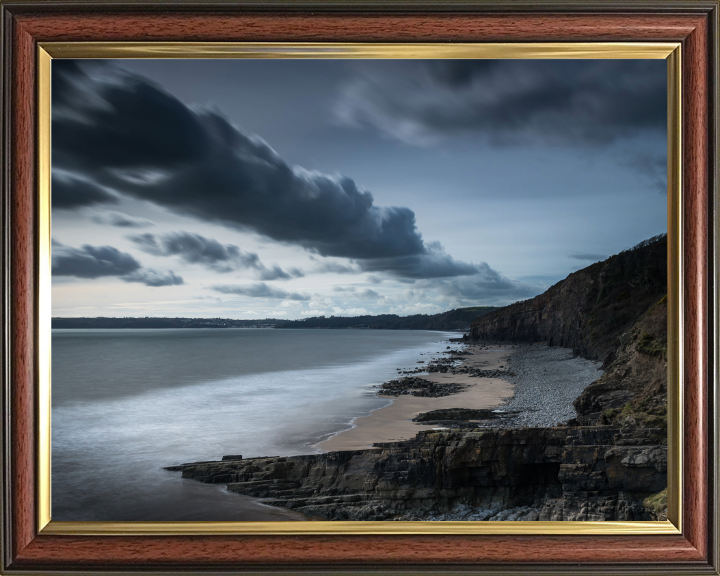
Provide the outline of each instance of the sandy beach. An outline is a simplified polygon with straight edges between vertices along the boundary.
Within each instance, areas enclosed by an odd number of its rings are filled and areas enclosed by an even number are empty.
[[[373,443],[403,440],[413,437],[420,431],[439,427],[432,425],[420,425],[411,421],[418,414],[438,409],[457,408],[490,409],[499,406],[505,399],[513,394],[513,386],[508,382],[495,378],[474,377],[467,374],[435,373],[428,374],[422,373],[417,375],[428,381],[440,383],[456,383],[467,387],[462,392],[437,398],[406,395],[387,398],[393,400],[391,405],[374,411],[370,415],[356,419],[353,428],[339,433],[316,445],[320,450],[327,451],[356,450],[371,447]],[[479,344],[470,344],[466,349],[471,355],[466,356],[461,366],[486,370],[492,370],[507,366],[508,360],[516,348],[512,345],[498,346],[483,346]]]

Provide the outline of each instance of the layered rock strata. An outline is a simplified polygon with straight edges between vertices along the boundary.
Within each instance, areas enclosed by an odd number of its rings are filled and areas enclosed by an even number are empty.
[[[168,469],[181,471],[183,477],[203,482],[227,484],[228,491],[264,499],[268,504],[297,510],[307,515],[336,520],[382,520],[447,512],[460,505],[497,511],[527,507],[526,520],[648,520],[654,518],[642,501],[665,488],[667,461],[664,429],[623,430],[610,427],[560,427],[508,430],[424,431],[410,441],[379,444],[373,449],[287,457],[255,458],[186,464]]]

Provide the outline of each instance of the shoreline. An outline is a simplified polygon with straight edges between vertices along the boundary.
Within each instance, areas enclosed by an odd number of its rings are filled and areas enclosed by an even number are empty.
[[[304,514],[309,520],[496,521],[573,521],[650,520],[663,519],[646,506],[647,498],[659,494],[666,483],[664,429],[658,428],[631,430],[599,425],[579,427],[557,422],[575,412],[572,398],[598,376],[599,363],[576,357],[571,349],[550,347],[543,343],[488,346],[472,341],[462,349],[424,355],[427,365],[398,371],[409,378],[386,382],[378,387],[392,403],[356,420],[355,426],[315,445],[322,452],[308,455],[249,458],[226,456],[223,461],[190,463],[175,467],[186,478],[201,482],[227,483],[227,491],[253,498],[271,509],[285,508]],[[571,482],[563,482],[563,466],[576,471]],[[600,478],[594,470],[597,466],[606,471]],[[598,493],[588,494],[588,486],[594,486]]]
[[[399,371],[404,375],[419,376],[424,380],[439,384],[459,384],[465,387],[461,392],[440,397],[420,397],[407,394],[392,396],[377,394],[378,398],[392,400],[390,405],[376,409],[366,416],[355,418],[351,428],[339,432],[311,447],[326,452],[368,449],[375,443],[407,440],[424,430],[445,428],[431,423],[424,425],[411,421],[419,414],[435,410],[456,408],[493,409],[502,405],[515,393],[513,384],[499,378],[477,377],[466,374],[453,374],[449,372],[417,372]],[[507,368],[509,357],[517,350],[515,345],[499,345],[485,346],[479,343],[464,343],[464,350],[471,353],[463,356],[464,360],[457,368],[495,370]]]

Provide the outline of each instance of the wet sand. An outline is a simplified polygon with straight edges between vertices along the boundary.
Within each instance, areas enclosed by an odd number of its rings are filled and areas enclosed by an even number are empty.
[[[503,399],[513,395],[513,387],[510,383],[494,378],[473,377],[466,374],[436,373],[416,375],[422,378],[437,383],[455,383],[466,385],[466,389],[459,393],[437,398],[408,396],[386,397],[394,401],[391,405],[374,411],[368,416],[356,419],[353,428],[337,434],[315,446],[321,450],[328,451],[355,450],[369,448],[373,443],[405,440],[413,437],[420,431],[439,427],[431,425],[420,425],[411,421],[418,414],[432,410],[452,408],[462,408],[483,409],[493,408],[503,403]],[[487,347],[475,344],[466,348],[472,355],[466,356],[463,366],[488,370],[497,369],[502,365],[507,366],[507,359],[516,349],[511,346],[493,346]]]

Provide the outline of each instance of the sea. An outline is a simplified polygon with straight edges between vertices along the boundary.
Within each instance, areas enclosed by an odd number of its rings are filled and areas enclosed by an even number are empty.
[[[57,329],[52,331],[52,520],[118,521],[249,520],[294,520],[293,513],[263,505],[255,500],[226,492],[224,485],[204,484],[180,478],[180,474],[162,468],[183,463],[221,459],[222,455],[283,456],[321,452],[313,445],[352,426],[355,419],[391,403],[376,396],[373,387],[397,376],[397,369],[414,369],[423,354],[440,354],[457,333],[427,331],[258,329],[208,329]]]

